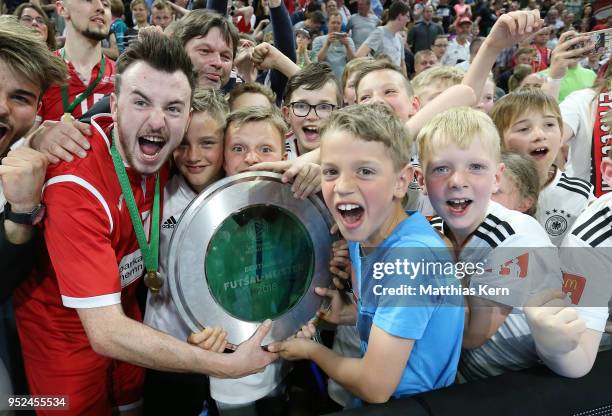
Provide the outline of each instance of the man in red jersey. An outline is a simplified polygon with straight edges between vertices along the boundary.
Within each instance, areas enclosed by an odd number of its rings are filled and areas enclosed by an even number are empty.
[[[76,119],[80,118],[97,101],[104,96],[113,92],[114,84],[115,63],[102,54],[101,41],[108,36],[111,19],[110,0],[64,0],[57,2],[57,10],[59,15],[63,17],[66,22],[66,40],[63,48],[55,52],[64,59],[68,68],[70,78],[67,86],[62,87],[55,85],[47,91],[43,97],[42,105],[38,113],[40,121],[49,120],[59,120],[65,114],[69,114]]]
[[[166,161],[183,136],[189,119],[192,89],[195,83],[191,62],[180,44],[155,32],[135,45],[119,59],[117,67],[117,91],[111,97],[111,115],[100,114],[92,119],[91,150],[86,158],[53,166],[48,171],[44,199],[48,214],[44,224],[44,233],[50,261],[40,260],[37,274],[23,284],[16,292],[16,313],[27,375],[31,393],[37,395],[68,395],[70,414],[111,415],[114,408],[125,414],[139,411],[143,373],[141,366],[165,371],[202,373],[223,377],[239,377],[259,371],[277,357],[259,346],[271,324],[265,323],[252,338],[230,355],[212,353],[183,342],[143,325],[135,296],[136,283],[146,272],[148,276],[157,270],[155,231],[159,229],[159,197],[156,189],[163,188],[167,174]]]
[[[57,12],[66,21],[66,36],[65,47],[53,53],[62,57],[66,64],[69,74],[68,84],[62,86],[58,84],[52,85],[42,97],[42,103],[37,114],[35,127],[41,126],[32,135],[32,147],[49,154],[56,140],[64,144],[65,149],[58,149],[56,153],[64,160],[72,160],[71,152],[85,158],[89,145],[83,136],[91,133],[90,126],[76,121],[92,107],[98,100],[114,91],[115,63],[102,54],[101,41],[108,36],[111,21],[110,0],[59,0],[57,4]],[[59,162],[60,158],[48,154],[49,160],[53,163]],[[61,119],[65,123],[57,123]],[[53,141],[48,138],[54,137]]]

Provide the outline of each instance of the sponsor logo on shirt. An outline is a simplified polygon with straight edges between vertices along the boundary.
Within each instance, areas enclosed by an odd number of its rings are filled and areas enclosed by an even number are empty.
[[[173,215],[171,217],[166,220],[162,225],[162,228],[165,229],[174,229],[177,224],[177,222]]]
[[[119,270],[121,283],[121,287],[123,288],[129,285],[144,275],[145,268],[144,267],[142,255],[140,249],[139,249],[127,255],[122,258],[119,264]]]
[[[562,289],[564,293],[569,293],[572,304],[577,305],[580,301],[583,292],[586,285],[586,279],[585,277],[568,273],[563,273],[563,285]]]
[[[500,277],[519,278],[525,278],[528,273],[529,253],[526,253],[507,261],[496,268],[498,273]],[[485,269],[488,273],[493,271],[492,267],[491,269]]]

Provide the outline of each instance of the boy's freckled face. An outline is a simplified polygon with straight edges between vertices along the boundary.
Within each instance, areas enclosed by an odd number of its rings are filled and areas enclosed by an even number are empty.
[[[200,192],[206,187],[219,178],[223,161],[223,128],[218,122],[207,113],[193,113],[189,127],[181,143],[173,154],[174,160],[178,169],[195,192]]]
[[[287,121],[298,140],[299,153],[302,154],[312,151],[320,146],[320,139],[319,130],[323,122],[328,115],[324,118],[318,116],[314,108],[311,108],[309,114],[305,117],[300,117],[295,115],[292,109],[287,105],[291,104],[286,102],[283,112]],[[313,90],[308,90],[303,87],[297,88],[290,97],[291,103],[300,102],[315,105],[325,103],[338,106],[336,91],[336,85],[331,82],[327,82],[322,88]]]
[[[367,243],[373,245],[380,243],[377,238],[394,212],[394,200],[403,196],[397,181],[399,173],[395,171],[392,161],[384,145],[379,142],[369,142],[362,140],[347,131],[327,131],[321,147],[322,193],[326,204],[345,239]]]
[[[462,149],[453,144],[445,146],[434,154],[427,163],[425,174],[425,181],[426,189],[435,212],[441,217],[451,230],[455,239],[455,243],[461,244],[480,224],[484,220],[492,193],[498,188],[503,172],[503,165],[495,161],[493,156],[480,139],[475,139],[468,148]]]
[[[276,128],[270,123],[266,121],[257,121],[243,124],[240,128],[232,125],[228,126],[225,136],[224,163],[224,168],[227,175],[228,176],[247,171],[249,167],[257,163],[281,161],[285,158],[284,147],[284,140]]]
[[[364,76],[358,84],[357,97],[357,103],[362,104],[381,103],[386,105],[399,117],[402,122],[405,122],[417,112],[419,108],[419,101],[412,96],[409,96],[406,89],[406,81],[402,74],[392,70],[385,69],[371,72]]]
[[[531,159],[535,162],[540,178],[541,183],[545,183],[548,177],[548,172],[554,161],[561,147],[562,135],[557,118],[551,113],[529,112],[518,117],[517,119],[503,135],[504,144],[507,149],[521,154]]]

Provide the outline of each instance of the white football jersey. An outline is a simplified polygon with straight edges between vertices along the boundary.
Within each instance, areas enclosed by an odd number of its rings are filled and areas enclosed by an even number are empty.
[[[546,233],[534,218],[516,211],[510,210],[491,200],[486,217],[463,248],[459,257],[459,261],[475,263],[480,262],[485,263],[483,275],[472,274],[469,285],[473,295],[512,307],[514,308],[494,335],[483,346],[470,350],[463,350],[459,367],[459,379],[464,380],[473,380],[501,374],[505,372],[527,368],[537,364],[539,360],[530,330],[521,307],[531,295],[548,288],[561,288],[562,280],[557,250],[552,244]],[[448,235],[448,231],[440,217],[434,217],[430,222],[434,227]]]
[[[540,193],[535,217],[546,231],[552,242],[555,246],[560,246],[563,239],[572,227],[574,222],[587,206],[589,202],[594,201],[593,188],[591,184],[581,179],[569,177],[564,173],[558,169],[553,180]]]
[[[560,251],[560,255],[564,281],[563,285],[564,291],[570,294],[570,300],[576,307],[580,315],[585,321],[588,328],[603,332],[607,320],[612,299],[612,247],[612,193],[607,193],[588,206],[575,222],[572,228],[563,241]]]

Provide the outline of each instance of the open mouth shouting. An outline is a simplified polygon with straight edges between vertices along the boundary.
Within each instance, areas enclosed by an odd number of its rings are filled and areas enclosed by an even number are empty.
[[[138,137],[139,148],[144,159],[147,160],[155,160],[160,152],[167,142],[165,137],[158,135],[143,135]]]
[[[2,143],[6,137],[7,137],[9,132],[9,126],[3,123],[0,123],[0,143]]]
[[[473,201],[470,199],[451,199],[446,201],[450,212],[456,215],[461,215],[465,214],[468,208]]]
[[[305,126],[301,128],[303,132],[306,140],[311,142],[318,141],[320,138],[319,131],[319,127],[317,126]]]
[[[364,208],[359,205],[351,203],[340,203],[336,205],[336,209],[340,216],[343,224],[347,229],[353,229],[358,227],[362,222],[364,212]]]
[[[536,160],[544,159],[549,152],[549,149],[545,147],[541,146],[543,147],[538,147],[533,150],[529,153],[532,158]]]

